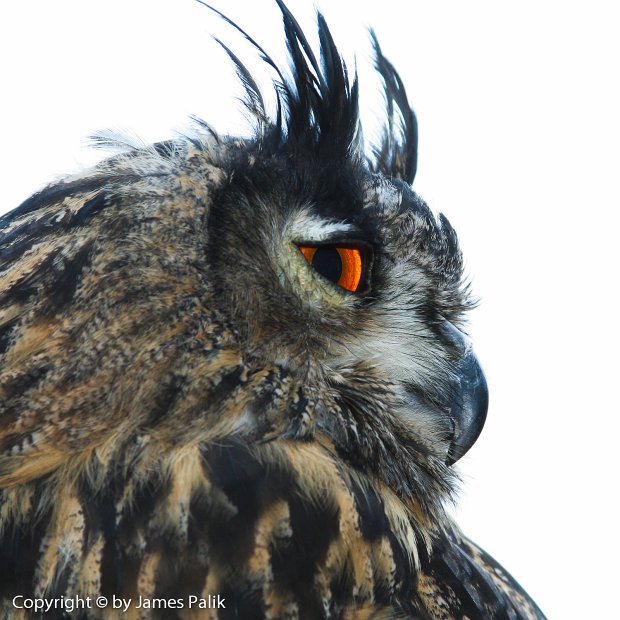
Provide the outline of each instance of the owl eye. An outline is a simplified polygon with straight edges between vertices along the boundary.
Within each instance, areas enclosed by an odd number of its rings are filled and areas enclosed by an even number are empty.
[[[365,270],[365,248],[357,245],[325,245],[315,246],[297,245],[306,260],[321,276],[347,290],[353,292],[360,292]]]

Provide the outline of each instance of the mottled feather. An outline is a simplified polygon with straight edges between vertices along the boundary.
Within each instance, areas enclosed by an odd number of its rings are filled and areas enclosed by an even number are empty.
[[[455,232],[443,216],[436,217],[408,185],[415,173],[415,120],[400,79],[375,42],[377,68],[385,82],[388,118],[383,143],[369,162],[359,132],[357,78],[350,79],[323,17],[318,17],[320,53],[317,58],[292,13],[279,1],[291,64],[289,81],[257,42],[241,31],[276,74],[277,117],[268,119],[259,86],[237,54],[224,45],[247,92],[247,108],[256,118],[256,134],[248,140],[218,135],[201,121],[191,136],[145,147],[127,145],[94,168],[49,186],[0,219],[0,610],[7,619],[30,617],[12,604],[15,595],[51,598],[114,596],[185,600],[182,608],[75,611],[75,618],[238,618],[249,619],[544,618],[534,604],[502,567],[461,535],[444,508],[454,494],[456,478],[451,461],[463,376],[463,361],[470,353],[455,336],[471,306]],[[296,246],[300,244],[362,243],[368,250],[368,292],[346,292],[311,268]],[[226,609],[196,611],[186,607],[188,596],[223,596]],[[402,123],[395,129],[395,105]],[[45,617],[63,617],[58,609]]]

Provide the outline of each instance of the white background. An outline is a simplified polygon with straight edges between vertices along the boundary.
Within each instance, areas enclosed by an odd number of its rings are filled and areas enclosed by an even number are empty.
[[[445,213],[459,232],[474,290],[483,302],[471,316],[471,334],[487,373],[491,394],[490,416],[482,437],[460,465],[465,484],[457,514],[463,530],[504,564],[553,619],[612,618],[617,613],[618,545],[618,350],[618,233],[620,138],[618,79],[620,48],[614,2],[539,2],[383,0],[379,2],[342,1],[323,7],[339,47],[351,65],[356,51],[368,136],[381,108],[376,78],[369,72],[370,52],[365,26],[374,25],[385,52],[401,73],[420,120],[420,169],[414,187],[435,209]],[[168,137],[185,126],[188,114],[198,114],[222,131],[243,132],[245,125],[239,104],[233,98],[240,93],[229,61],[207,35],[218,32],[266,81],[269,75],[252,60],[253,52],[203,8],[189,0],[56,0],[3,3],[0,12],[0,116],[2,211],[11,209],[58,173],[71,171],[101,155],[83,149],[85,136],[101,128],[128,129],[149,141]],[[279,59],[283,49],[278,12],[271,0],[219,1],[216,5],[245,27]],[[288,2],[309,32],[313,32],[312,5],[305,0]]]

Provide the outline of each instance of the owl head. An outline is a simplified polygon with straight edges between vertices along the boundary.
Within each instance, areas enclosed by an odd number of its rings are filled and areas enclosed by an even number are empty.
[[[417,124],[400,78],[372,34],[377,68],[385,89],[386,120],[381,143],[366,154],[358,114],[358,77],[350,77],[322,15],[318,13],[319,58],[315,56],[297,21],[280,0],[290,64],[288,72],[280,68],[254,40],[242,32],[276,74],[277,116],[269,119],[259,87],[237,56],[222,44],[235,65],[246,92],[245,104],[255,121],[255,136],[249,140],[227,142],[221,164],[227,181],[219,187],[210,217],[208,253],[218,307],[230,320],[252,365],[278,365],[296,385],[300,405],[279,423],[279,434],[300,439],[323,435],[340,457],[386,480],[401,495],[444,497],[453,478],[449,467],[471,447],[483,427],[487,406],[487,390],[483,373],[462,328],[465,313],[471,306],[456,234],[443,214],[437,217],[411,188],[417,164]],[[252,432],[269,433],[267,427]]]
[[[166,450],[201,441],[214,445],[229,441],[251,446],[282,442],[315,443],[345,467],[385,486],[404,502],[415,502],[423,512],[436,518],[453,487],[452,464],[471,447],[483,427],[487,404],[485,379],[463,329],[465,312],[471,307],[456,234],[443,214],[436,217],[411,187],[417,167],[417,125],[401,80],[374,38],[376,68],[384,84],[386,119],[381,141],[370,153],[364,146],[358,113],[358,80],[350,76],[321,14],[317,14],[320,51],[317,57],[291,12],[279,1],[291,65],[281,69],[261,46],[235,24],[275,74],[276,113],[269,116],[259,86],[239,57],[223,44],[245,88],[245,105],[255,123],[250,138],[221,137],[200,120],[192,136],[149,146],[131,146],[86,172],[63,180],[37,194],[2,219],[1,379],[0,480],[7,488],[55,475],[58,481],[85,479],[94,486],[114,469],[149,468]]]

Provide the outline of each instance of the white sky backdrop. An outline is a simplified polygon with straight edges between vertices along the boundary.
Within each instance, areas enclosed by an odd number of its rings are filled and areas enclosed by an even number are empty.
[[[462,528],[509,569],[552,619],[610,618],[616,612],[619,543],[618,474],[619,396],[618,243],[620,111],[618,19],[615,2],[539,2],[381,0],[322,4],[340,49],[350,63],[357,52],[368,137],[380,107],[377,81],[371,72],[366,24],[375,27],[385,53],[401,72],[420,122],[419,172],[414,187],[434,209],[445,213],[459,232],[474,290],[483,303],[471,316],[471,334],[490,383],[491,401],[488,423],[478,443],[460,463],[465,486],[457,513]],[[222,131],[240,132],[245,126],[240,106],[233,98],[240,93],[230,63],[207,34],[218,33],[268,82],[252,51],[203,8],[189,0],[34,1],[3,3],[0,9],[0,111],[2,210],[10,210],[59,172],[71,171],[101,155],[84,149],[85,136],[104,128],[129,130],[149,141],[165,138],[185,127],[188,114],[198,114]],[[283,47],[275,1],[213,1],[280,58]],[[314,34],[312,5],[304,0],[288,2],[309,33]]]

